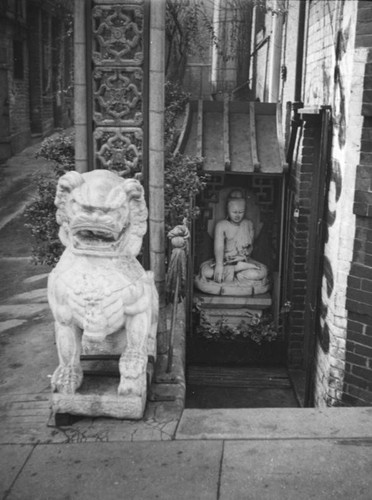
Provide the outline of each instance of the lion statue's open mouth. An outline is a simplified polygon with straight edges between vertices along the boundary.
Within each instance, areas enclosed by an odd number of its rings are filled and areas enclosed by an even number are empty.
[[[104,227],[85,225],[80,226],[74,226],[71,228],[72,236],[72,245],[75,251],[100,252],[114,252],[118,251],[124,233],[124,229],[121,231],[115,231],[110,228]]]

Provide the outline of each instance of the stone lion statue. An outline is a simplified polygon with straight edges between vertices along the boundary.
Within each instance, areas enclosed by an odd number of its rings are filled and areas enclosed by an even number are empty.
[[[124,396],[129,395],[146,400],[146,371],[148,356],[156,357],[156,338],[158,307],[158,298],[152,272],[144,270],[136,258],[140,251],[143,237],[147,228],[147,211],[142,185],[135,179],[124,179],[107,170],[97,170],[82,174],[72,171],[59,178],[55,201],[57,208],[57,221],[60,226],[59,237],[66,248],[58,264],[48,278],[48,299],[55,321],[56,340],[59,359],[59,365],[53,374],[51,382],[53,391],[65,394],[74,394],[82,383],[83,375],[80,360],[82,345],[90,344],[98,345],[114,335],[124,338],[124,348],[119,361],[120,381],[117,394]]]

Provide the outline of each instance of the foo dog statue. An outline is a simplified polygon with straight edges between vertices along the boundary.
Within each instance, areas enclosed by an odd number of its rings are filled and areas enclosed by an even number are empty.
[[[52,390],[56,393],[73,395],[82,384],[83,376],[80,360],[82,342],[98,345],[113,335],[125,336],[124,349],[119,360],[120,381],[117,395],[127,398],[138,398],[143,412],[146,400],[146,372],[148,356],[156,357],[156,338],[158,310],[158,295],[154,284],[153,273],[145,271],[136,258],[140,251],[143,237],[147,228],[147,211],[142,185],[135,179],[124,179],[107,170],[96,170],[82,174],[73,171],[64,175],[59,179],[55,201],[57,208],[57,221],[60,226],[59,237],[66,248],[57,266],[50,274],[48,284],[48,296],[50,307],[54,315],[59,364],[51,379]]]

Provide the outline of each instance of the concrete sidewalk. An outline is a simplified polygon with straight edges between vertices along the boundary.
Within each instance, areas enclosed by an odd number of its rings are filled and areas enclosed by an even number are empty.
[[[322,410],[294,408],[227,410],[182,410],[182,384],[160,384],[152,401],[148,403],[145,418],[139,422],[97,418],[86,418],[64,427],[54,427],[50,412],[50,376],[57,364],[52,318],[46,299],[46,281],[49,268],[32,265],[30,258],[30,243],[23,226],[22,214],[24,207],[34,194],[29,178],[36,170],[49,168],[48,162],[34,159],[35,146],[12,158],[2,172],[3,184],[0,205],[0,357],[0,498],[29,500],[60,499],[157,499],[243,499],[372,499],[372,408],[331,408]]]
[[[107,441],[102,437],[94,441],[82,434],[79,442],[0,445],[1,458],[0,489],[3,499],[114,499],[121,498],[131,500],[160,499],[181,500],[208,499],[215,500],[272,499],[295,500],[318,499],[370,499],[372,488],[372,430],[371,425],[372,409],[343,408],[323,410],[297,409],[294,416],[291,409],[235,410],[186,410],[172,441]]]

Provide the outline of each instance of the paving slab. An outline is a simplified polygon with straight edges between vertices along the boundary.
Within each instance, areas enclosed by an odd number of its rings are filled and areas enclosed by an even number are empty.
[[[48,303],[47,295],[47,291],[46,287],[42,287],[44,288],[40,288],[34,289],[29,291],[14,295],[9,299],[8,299],[7,303],[15,304],[18,303],[27,303],[31,302],[36,303]]]
[[[20,445],[16,446],[4,445],[0,445],[0,497],[3,498],[9,490],[31,453],[34,447],[30,445]]]
[[[21,319],[23,320],[17,319],[14,319],[10,320],[0,321],[0,333],[4,331],[12,329],[17,327],[25,323],[26,321],[26,319]]]
[[[49,305],[45,302],[40,303],[32,303],[12,304],[0,305],[0,315],[6,318],[16,318],[14,319],[22,318],[26,318],[48,313],[49,311]]]
[[[219,500],[287,500],[312,499],[316,500],[347,499],[370,500],[372,489],[372,440],[313,440],[273,441],[229,441],[225,443],[222,467],[220,493]]]
[[[354,438],[365,437],[372,438],[372,407],[366,407],[350,408],[331,408],[321,409],[299,408],[223,409],[197,410],[193,409],[187,409],[183,412],[176,435],[176,439],[288,439],[307,438],[311,439],[330,438]]]
[[[55,500],[71,498],[75,500],[110,499],[151,500],[157,499],[166,500],[188,500],[192,499],[205,500],[215,500],[217,496],[218,482],[222,449],[222,442],[176,442],[109,443],[93,443],[62,445],[38,445],[20,474],[7,497],[7,500],[23,499]]]
[[[50,377],[58,363],[58,359],[55,345],[54,328],[49,311],[43,318],[31,320],[11,330],[4,331],[0,334],[1,356],[0,383],[0,396],[5,396],[9,394],[42,392],[50,389]],[[18,306],[22,309],[23,305]]]

